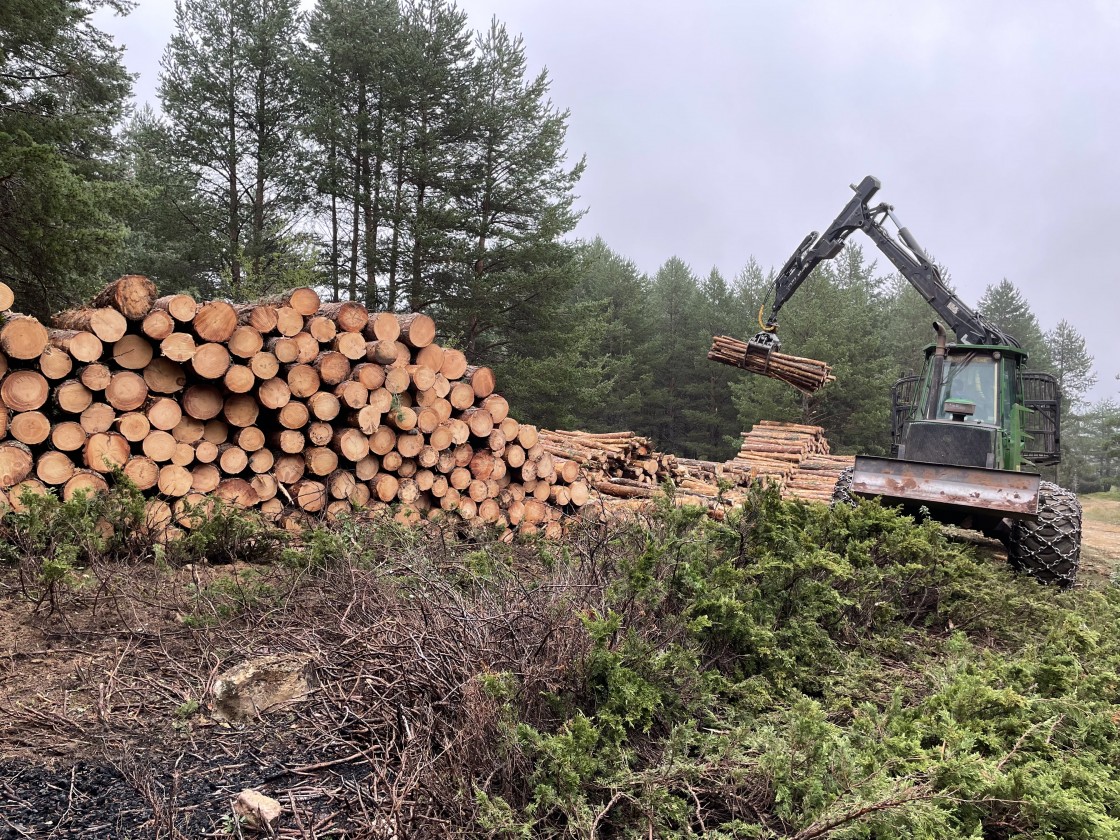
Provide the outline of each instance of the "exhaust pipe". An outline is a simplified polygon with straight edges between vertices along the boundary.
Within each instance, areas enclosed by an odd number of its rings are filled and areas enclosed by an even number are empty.
[[[937,418],[939,407],[939,402],[944,372],[944,363],[947,352],[946,346],[947,342],[946,332],[940,323],[935,321],[933,327],[936,334],[936,343],[931,371],[925,415],[925,419],[932,420]]]

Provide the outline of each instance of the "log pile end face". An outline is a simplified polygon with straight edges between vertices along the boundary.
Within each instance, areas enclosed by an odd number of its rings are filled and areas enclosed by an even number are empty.
[[[213,499],[261,511],[291,529],[358,508],[376,511],[393,504],[398,520],[409,523],[455,515],[471,522],[557,535],[561,517],[590,499],[580,470],[557,467],[532,426],[513,419],[488,367],[471,367],[463,353],[436,343],[436,324],[425,314],[368,313],[360,302],[323,303],[314,289],[302,288],[256,303],[234,305],[179,295],[160,296],[148,277],[128,274],[107,285],[88,305],[56,314],[52,331],[28,316],[9,315],[0,331],[0,489],[9,495],[56,488],[65,499],[82,490],[104,491],[119,469],[147,495],[152,530],[190,528]]]

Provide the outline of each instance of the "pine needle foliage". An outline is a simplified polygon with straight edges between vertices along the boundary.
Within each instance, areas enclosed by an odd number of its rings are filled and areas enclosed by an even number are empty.
[[[589,650],[566,691],[550,698],[554,719],[523,720],[511,690],[506,738],[532,769],[522,788],[503,798],[478,786],[479,820],[496,837],[554,837],[1037,838],[1120,837],[1120,589],[1053,593],[948,539],[934,523],[921,524],[869,502],[854,510],[784,502],[762,490],[722,524],[706,520],[699,510],[666,505],[646,526],[620,538],[602,608],[583,614]]]

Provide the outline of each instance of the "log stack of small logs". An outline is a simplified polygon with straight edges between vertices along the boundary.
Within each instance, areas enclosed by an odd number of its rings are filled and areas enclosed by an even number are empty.
[[[678,504],[704,504],[717,516],[725,505],[736,505],[745,498],[747,490],[754,481],[775,484],[784,497],[815,501],[828,501],[841,470],[853,464],[853,457],[829,455],[829,444],[821,427],[764,420],[742,436],[741,451],[731,460],[720,463],[657,453],[649,440],[630,432],[596,434],[576,431],[541,431],[541,441],[547,451],[558,459],[556,464],[577,464],[588,484],[610,510],[629,509],[659,495],[662,482],[672,480]]]
[[[822,361],[789,355],[773,350],[763,350],[740,340],[726,336],[715,336],[708,354],[708,359],[772,378],[788,383],[803,393],[813,393],[836,379],[831,373],[831,367]]]
[[[242,508],[257,508],[287,526],[300,529],[311,517],[390,506],[403,523],[455,514],[466,521],[559,535],[562,511],[583,505],[591,495],[578,461],[556,457],[534,426],[513,419],[489,368],[471,366],[462,352],[436,344],[436,324],[425,314],[371,313],[355,302],[322,303],[314,289],[302,288],[256,303],[199,302],[183,294],[160,297],[149,279],[131,274],[109,284],[88,306],[57,314],[50,329],[32,317],[8,313],[0,326],[0,487],[6,502],[19,509],[26,494],[53,490],[66,500],[81,491],[105,491],[118,469],[147,495],[149,525],[163,533],[190,526],[214,497]],[[0,309],[12,308],[11,292],[0,287]]]
[[[752,477],[777,485],[783,496],[822,501],[828,500],[840,472],[854,463],[852,456],[835,456],[830,454],[829,446],[823,427],[764,420],[743,434],[740,452],[727,464],[744,471],[749,471]]]

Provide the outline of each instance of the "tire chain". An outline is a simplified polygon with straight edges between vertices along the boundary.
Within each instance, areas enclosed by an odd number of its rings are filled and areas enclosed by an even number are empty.
[[[842,470],[837,479],[831,498],[830,505],[845,504],[852,507],[856,507],[856,501],[851,494],[851,488],[853,480],[854,471],[854,467],[849,467]]]
[[[1037,522],[1015,521],[1012,526],[1008,552],[1009,563],[1016,569],[1030,574],[1043,584],[1055,584],[1062,588],[1069,588],[1074,584],[1080,561],[1081,533],[1081,509],[1075,493],[1046,481],[1040,483],[1039,500],[1039,513]]]

